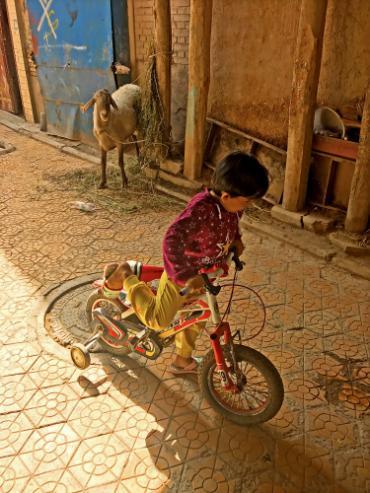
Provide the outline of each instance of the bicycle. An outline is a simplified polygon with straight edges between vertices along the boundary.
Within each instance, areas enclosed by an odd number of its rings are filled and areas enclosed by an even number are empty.
[[[235,263],[234,287],[237,273],[244,267],[234,251],[228,255],[226,265],[201,270],[205,286],[205,293],[185,303],[179,311],[170,326],[158,332],[144,326],[136,316],[127,299],[125,291],[121,291],[118,298],[107,298],[103,292],[103,280],[95,281],[93,285],[95,289],[87,301],[86,312],[93,334],[84,344],[78,343],[71,345],[71,359],[79,369],[86,369],[90,364],[90,350],[98,341],[103,349],[117,356],[127,355],[133,352],[152,360],[157,359],[164,348],[172,344],[176,334],[194,324],[211,319],[215,327],[209,337],[212,346],[201,362],[198,369],[198,378],[200,389],[208,402],[216,411],[235,423],[242,425],[251,425],[263,423],[274,417],[280,409],[284,398],[284,387],[279,373],[269,359],[257,350],[241,344],[240,330],[231,334],[230,325],[220,313],[217,297],[223,287],[220,283],[221,278],[226,277],[231,261]],[[150,285],[155,294],[163,267],[143,265],[139,262],[129,261],[133,272],[142,280]],[[186,295],[186,288],[179,294]],[[233,290],[229,302],[230,306]]]

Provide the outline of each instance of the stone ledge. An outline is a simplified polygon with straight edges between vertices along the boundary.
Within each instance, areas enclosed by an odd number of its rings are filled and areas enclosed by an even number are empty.
[[[251,220],[247,216],[243,216],[241,222],[242,227],[246,228],[290,244],[313,255],[328,261],[336,255],[337,251],[332,245],[322,238],[313,236],[312,233],[303,230],[299,230],[283,224],[279,225],[265,223]]]
[[[47,134],[33,132],[28,135],[34,139],[41,142],[56,148],[60,150],[62,150],[65,145],[66,144],[61,143],[57,141],[52,137],[51,137]]]
[[[303,218],[302,220],[303,212],[293,212],[285,209],[279,205],[274,205],[271,210],[271,215],[273,218],[288,224],[290,224],[299,228],[303,228]]]
[[[336,222],[333,218],[325,216],[316,212],[300,211],[290,211],[285,209],[279,205],[274,205],[271,210],[271,216],[275,219],[287,224],[319,234],[324,234],[334,228]]]
[[[352,240],[348,234],[348,236],[343,232],[334,232],[329,235],[329,239],[332,244],[340,248],[344,253],[355,256],[370,256],[370,246],[363,246],[359,245],[356,241]]]
[[[159,178],[167,182],[173,183],[177,186],[184,188],[190,189],[195,192],[201,190],[203,186],[201,182],[200,182],[189,180],[184,177],[180,176],[176,176],[161,170],[159,172]]]
[[[340,253],[335,256],[332,260],[333,265],[346,270],[357,276],[365,279],[370,280],[370,261],[367,266],[365,263],[361,263],[349,257],[345,253]]]
[[[183,163],[180,161],[176,161],[168,159],[167,159],[160,164],[160,169],[166,172],[171,173],[174,175],[179,175],[183,170]]]
[[[59,141],[51,135],[46,132],[41,132],[37,125],[32,123],[28,123],[21,118],[15,115],[8,114],[5,112],[0,110],[0,123],[9,128],[17,132],[33,139],[51,146],[58,149],[62,151],[67,147],[67,154],[69,149],[74,145],[71,143],[67,144]],[[85,159],[85,154],[78,156]]]
[[[158,183],[156,183],[155,186],[156,190],[157,190],[165,194],[178,199],[186,203],[190,200],[191,196],[187,195],[184,193],[170,189],[169,189],[165,186]]]
[[[370,280],[370,263],[367,258],[353,256],[353,258],[337,249],[330,241],[328,235],[322,236],[315,235],[311,232],[301,229],[299,230],[293,226],[281,223],[266,223],[253,220],[244,215],[241,220],[241,224],[242,228],[253,231],[264,236],[276,239],[294,246],[313,255],[323,259],[332,264],[364,279]]]
[[[99,158],[89,154],[81,151],[73,147],[67,146],[62,146],[61,151],[67,154],[69,154],[81,159],[88,161],[94,164],[100,164],[100,160]]]
[[[336,222],[334,218],[325,217],[319,214],[314,213],[310,213],[302,216],[303,221],[303,227],[307,230],[318,234],[322,234],[326,233],[334,228]]]

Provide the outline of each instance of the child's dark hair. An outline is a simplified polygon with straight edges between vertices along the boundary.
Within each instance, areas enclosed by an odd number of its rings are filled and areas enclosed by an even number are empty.
[[[213,191],[218,195],[225,191],[233,197],[240,196],[258,198],[263,196],[267,191],[269,184],[268,173],[265,167],[252,155],[239,151],[235,151],[226,156],[217,166],[213,175],[212,186]]]

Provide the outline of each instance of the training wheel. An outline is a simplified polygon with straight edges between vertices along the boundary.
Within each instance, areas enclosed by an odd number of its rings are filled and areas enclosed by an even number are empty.
[[[72,346],[70,350],[71,358],[75,366],[76,366],[80,369],[85,369],[90,365],[91,361],[90,354],[84,345],[79,343],[77,343]]]

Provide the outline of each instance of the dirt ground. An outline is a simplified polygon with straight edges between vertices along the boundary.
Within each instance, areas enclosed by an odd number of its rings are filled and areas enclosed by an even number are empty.
[[[131,184],[129,193],[118,189],[119,176],[116,169],[109,168],[108,181],[114,189],[96,191],[99,168],[0,125],[0,139],[15,146],[15,151],[0,157],[0,492],[154,492],[359,493],[370,492],[370,283],[287,244],[248,232],[244,233],[246,266],[239,279],[257,291],[266,304],[267,318],[265,329],[248,343],[273,361],[284,379],[285,395],[283,407],[276,417],[264,425],[246,428],[236,426],[214,413],[201,397],[195,380],[172,376],[165,368],[171,357],[171,348],[156,361],[149,363],[136,358],[127,358],[118,365],[109,365],[109,355],[82,373],[71,364],[67,350],[53,341],[46,347],[39,335],[43,330],[34,314],[46,290],[65,281],[102,269],[106,262],[126,258],[161,264],[161,240],[167,225],[181,208],[181,204],[152,192],[140,179],[140,174],[131,161]],[[90,214],[72,207],[76,200],[93,202],[98,209]],[[201,355],[208,349],[207,336],[202,334],[196,352]]]

